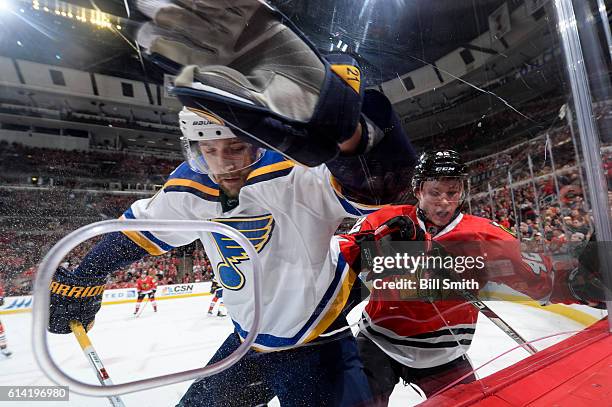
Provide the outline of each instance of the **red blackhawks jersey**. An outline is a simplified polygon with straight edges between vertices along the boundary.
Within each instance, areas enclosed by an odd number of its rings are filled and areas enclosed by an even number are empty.
[[[451,361],[467,352],[475,332],[478,310],[459,295],[455,295],[452,300],[440,300],[433,303],[423,300],[401,300],[402,290],[379,290],[373,287],[360,324],[360,330],[392,358],[405,365],[416,368],[434,367]],[[448,247],[453,256],[483,256],[486,271],[480,274],[472,273],[471,277],[479,280],[481,289],[489,281],[505,284],[545,304],[555,297],[561,297],[564,293],[553,293],[554,272],[549,258],[536,253],[521,253],[520,243],[512,233],[498,224],[487,219],[460,213],[451,223],[430,238],[442,247]],[[416,207],[409,205],[399,206],[388,206],[359,220],[351,233],[375,230],[386,221],[396,216],[408,216],[426,232],[429,228],[416,215]],[[341,255],[350,265],[361,254],[352,234],[336,236],[336,243],[340,246]],[[395,278],[387,277],[382,281]]]
[[[151,276],[147,275],[148,276],[138,278],[137,283],[137,291],[140,293],[145,293],[145,294],[157,289],[157,279]]]

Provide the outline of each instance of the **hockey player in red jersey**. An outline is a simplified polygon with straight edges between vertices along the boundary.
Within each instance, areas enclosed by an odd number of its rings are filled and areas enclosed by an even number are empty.
[[[542,302],[576,302],[593,305],[599,297],[594,286],[571,289],[577,282],[575,273],[554,271],[550,259],[537,253],[521,253],[519,240],[509,231],[491,220],[461,213],[468,172],[458,153],[447,150],[423,154],[419,159],[413,181],[413,190],[418,201],[417,205],[388,206],[359,220],[349,235],[339,236],[336,241],[345,260],[355,268],[368,270],[368,277],[374,284],[360,324],[358,339],[360,354],[377,405],[386,405],[393,389],[400,379],[419,386],[428,397],[463,377],[463,383],[474,380],[471,364],[465,356],[475,332],[478,309],[467,300],[466,292],[475,292],[489,281],[503,283]],[[422,241],[412,251],[413,259],[421,257],[421,266],[413,268],[413,272],[399,273],[395,263],[385,277],[381,270],[380,254],[392,258],[398,252],[387,243],[399,241]],[[470,267],[458,262],[452,267],[427,269],[423,252],[446,259],[473,258]],[[456,289],[444,289],[440,281],[449,281],[462,284]],[[412,281],[412,287],[404,281]]]
[[[11,356],[12,352],[8,349],[6,337],[4,329],[4,327],[1,321],[0,322],[0,353],[7,357]],[[0,305],[1,307],[4,303],[4,289],[2,284],[0,281]]]
[[[138,278],[137,282],[137,286],[138,296],[135,310],[134,315],[138,313],[141,303],[145,296],[148,295],[149,300],[153,306],[154,312],[157,312],[157,308],[155,298],[155,294],[157,287],[157,279],[154,277],[155,273],[155,269],[150,269],[148,275],[144,273]]]

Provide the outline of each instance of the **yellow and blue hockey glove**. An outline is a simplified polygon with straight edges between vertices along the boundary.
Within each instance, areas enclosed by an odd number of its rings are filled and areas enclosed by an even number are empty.
[[[72,332],[69,325],[71,321],[75,320],[80,322],[86,330],[90,329],[95,318],[96,313],[100,310],[105,284],[105,278],[88,278],[78,277],[72,272],[64,268],[60,267],[56,272],[50,286],[50,314],[48,330],[53,333],[62,334],[66,334]]]

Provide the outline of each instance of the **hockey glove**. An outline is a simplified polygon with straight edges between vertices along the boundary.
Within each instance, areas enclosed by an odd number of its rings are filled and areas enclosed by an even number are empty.
[[[604,309],[606,308],[605,299],[605,294],[606,288],[600,278],[596,276],[585,267],[583,265],[579,265],[568,274],[567,282],[569,290],[573,298],[582,304],[597,308]]]
[[[361,232],[354,238],[360,247],[361,254],[361,258],[357,258],[357,262],[356,269],[360,269],[365,268],[369,273],[366,281],[376,278],[382,278],[389,275],[404,274],[410,270],[399,270],[393,267],[382,271],[378,271],[378,267],[380,266],[381,258],[395,257],[403,251],[408,252],[409,255],[417,255],[427,250],[429,242],[431,238],[407,216],[395,216],[385,222],[374,231],[367,231]]]
[[[362,232],[358,239],[361,248],[362,258],[368,272],[366,280],[383,279],[388,282],[401,282],[403,288],[390,290],[397,291],[401,300],[424,301],[434,301],[447,299],[453,295],[450,291],[442,289],[442,280],[449,278],[449,271],[444,269],[428,267],[422,263],[415,264],[415,260],[423,262],[427,256],[445,257],[447,254],[441,246],[431,240],[430,235],[425,232],[407,216],[397,216],[388,220],[373,232]],[[379,258],[390,258],[396,260],[399,256],[400,264],[392,263],[401,267],[387,267]],[[390,293],[389,300],[397,300],[396,294]],[[385,298],[383,293],[379,293],[379,298]]]
[[[577,261],[567,275],[567,286],[572,297],[580,303],[589,306],[602,309],[606,309],[605,298],[612,298],[612,293],[609,287],[605,286],[601,272],[602,268],[599,261],[600,251],[604,251],[610,253],[612,249],[610,242],[598,242],[595,233],[588,242],[577,245],[571,252],[577,257]],[[560,269],[557,273],[560,278],[564,273]]]
[[[454,269],[445,267],[446,259],[453,257],[446,249],[443,245],[438,242],[433,242],[425,255],[426,260],[421,270],[418,271],[419,276],[417,296],[422,299],[426,299],[430,301],[435,301],[452,299],[456,300],[460,299],[465,300],[464,290],[457,290],[445,288],[444,282],[461,282],[462,278]]]
[[[184,68],[176,79],[173,91],[183,105],[200,110],[232,128],[237,136],[260,147],[273,148],[299,163],[309,166],[319,165],[336,157],[339,151],[338,144],[348,139],[354,134],[360,119],[362,99],[361,72],[355,60],[347,55],[333,55],[323,58],[312,44],[284,15],[261,0],[218,1],[214,0],[175,1],[163,0],[136,0],[137,9],[151,20],[141,27],[137,36],[139,43],[151,57],[161,65]]]
[[[74,320],[79,321],[87,331],[92,327],[95,317],[101,306],[105,283],[105,278],[87,278],[77,277],[71,272],[64,268],[60,267],[56,272],[53,280],[50,285],[50,308],[49,331],[58,334],[66,334],[72,332],[68,324]]]
[[[4,297],[0,296],[0,306],[3,306],[4,304]]]

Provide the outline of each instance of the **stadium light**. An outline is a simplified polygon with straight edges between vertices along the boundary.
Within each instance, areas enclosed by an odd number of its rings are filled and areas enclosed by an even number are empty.
[[[75,19],[85,24],[89,23],[96,28],[104,28],[112,30],[122,30],[123,28],[120,24],[121,19],[113,15],[105,13],[99,10],[89,9],[64,2],[60,0],[56,0],[53,9],[50,9],[48,4],[41,7],[40,0],[30,0],[32,5],[32,9],[39,10],[69,19]],[[0,0],[0,6],[3,6],[13,0]]]
[[[11,5],[9,1],[10,0],[0,0],[0,11],[7,11],[11,9]]]

